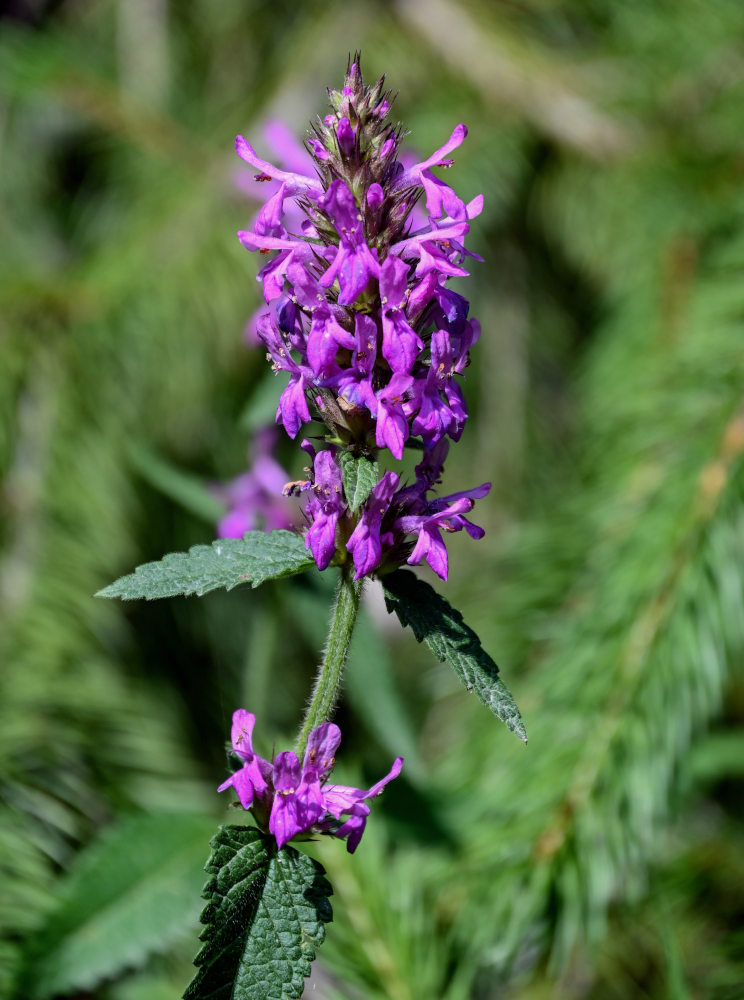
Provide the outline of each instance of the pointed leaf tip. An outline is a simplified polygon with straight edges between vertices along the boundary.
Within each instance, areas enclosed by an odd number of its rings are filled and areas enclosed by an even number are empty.
[[[354,513],[361,507],[368,498],[372,490],[378,481],[379,475],[378,463],[364,456],[356,456],[349,452],[341,452],[340,463],[342,469],[344,484],[344,491],[350,510]]]
[[[440,661],[448,661],[468,691],[473,691],[486,706],[523,742],[527,744],[527,734],[516,702],[499,675],[499,668],[483,648],[476,634],[465,623],[461,614],[427,583],[407,570],[398,570],[383,579],[383,589],[388,612],[395,612],[403,626],[410,625],[418,642],[424,641]]]

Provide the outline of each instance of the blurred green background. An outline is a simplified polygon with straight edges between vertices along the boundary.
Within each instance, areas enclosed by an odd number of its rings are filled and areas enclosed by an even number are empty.
[[[472,419],[448,466],[448,492],[491,479],[495,488],[477,510],[487,538],[452,537],[448,597],[480,635],[521,706],[531,738],[526,749],[388,617],[371,586],[340,711],[342,776],[374,782],[402,751],[407,769],[375,809],[362,846],[352,859],[337,842],[313,846],[333,881],[335,917],[306,995],[349,1000],[739,999],[744,996],[744,507],[744,6],[740,0],[516,0],[287,3],[282,0],[6,0],[0,20],[0,793],[0,997],[159,1000],[178,996],[191,976],[208,837],[227,813],[214,788],[225,775],[230,712],[240,704],[258,713],[258,750],[289,745],[323,639],[329,583],[321,576],[197,599],[128,605],[93,600],[91,594],[138,563],[213,538],[215,509],[204,486],[239,474],[267,405],[263,352],[245,347],[240,332],[259,301],[256,265],[234,239],[257,209],[234,185],[233,135],[240,130],[268,157],[262,126],[278,116],[301,137],[358,46],[368,78],[386,73],[412,148],[428,156],[464,120],[471,132],[447,178],[463,197],[487,196],[468,245],[486,258],[462,286],[485,330],[465,379]],[[280,458],[295,478],[305,457],[287,443]]]

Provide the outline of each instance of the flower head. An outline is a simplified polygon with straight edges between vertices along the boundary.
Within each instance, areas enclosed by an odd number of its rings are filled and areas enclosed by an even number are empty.
[[[445,439],[459,441],[468,418],[461,382],[480,331],[464,297],[446,286],[451,277],[466,276],[466,258],[480,259],[464,246],[471,224],[482,209],[482,195],[466,203],[435,171],[448,167],[467,134],[466,126],[458,123],[447,141],[427,158],[406,158],[400,148],[404,132],[391,118],[393,97],[381,81],[365,85],[357,56],[350,60],[342,89],[329,91],[330,112],[315,122],[306,146],[309,170],[301,157],[282,155],[283,169],[261,160],[245,138],[237,137],[237,153],[269,182],[269,198],[250,229],[238,234],[246,249],[272,255],[259,273],[268,309],[249,329],[265,346],[274,371],[289,378],[280,397],[276,418],[293,438],[311,419],[324,423],[328,433],[315,458],[306,510],[306,542],[320,569],[352,559],[357,577],[424,560],[445,579],[449,568],[443,534],[465,528],[473,538],[482,533],[463,517],[482,492],[473,491],[445,505],[426,495],[433,485],[422,479],[399,488],[399,472],[385,472],[359,509],[351,509],[341,471],[344,450],[359,458],[377,459],[381,451],[400,462],[407,447],[423,448],[425,463]]]
[[[252,809],[260,823],[268,816],[268,829],[274,836],[279,849],[296,836],[314,832],[332,835],[347,840],[347,849],[352,854],[360,842],[370,810],[365,800],[378,796],[390,781],[399,775],[404,759],[397,757],[387,775],[367,790],[328,783],[342,735],[339,727],[329,721],[311,730],[302,765],[293,750],[278,753],[271,763],[254,754],[251,741],[256,717],[241,708],[233,714],[232,743],[234,752],[243,762],[242,767],[223,783],[218,792],[234,786],[243,809]]]

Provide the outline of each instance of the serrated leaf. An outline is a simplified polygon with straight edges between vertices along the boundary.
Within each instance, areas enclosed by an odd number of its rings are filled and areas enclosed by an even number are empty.
[[[365,456],[356,456],[349,452],[341,452],[340,461],[343,474],[345,495],[351,511],[356,512],[367,499],[378,481],[379,475],[378,463]]]
[[[128,600],[144,598],[149,600],[180,595],[202,595],[218,588],[230,590],[241,584],[250,583],[254,588],[267,580],[280,578],[302,572],[315,565],[300,536],[285,530],[276,530],[268,533],[257,531],[248,532],[242,539],[220,539],[209,545],[197,545],[185,553],[171,553],[158,561],[147,563],[98,592],[96,596]]]
[[[23,1000],[39,1000],[95,987],[100,981],[133,966],[142,965],[151,953],[165,950],[173,941],[197,925],[199,908],[196,904],[201,881],[200,862],[214,822],[200,815],[180,814],[131,816],[107,830],[79,855],[74,869],[61,881],[57,904],[27,948],[20,984]]]
[[[523,741],[527,743],[527,734],[518,708],[511,694],[499,676],[499,668],[482,647],[477,635],[465,623],[461,614],[428,584],[406,570],[399,570],[384,578],[383,587],[388,612],[395,612],[403,626],[410,625],[418,642],[425,641],[440,661],[448,661],[468,690],[475,692],[481,701]]]
[[[199,971],[184,995],[185,1000],[290,1000],[300,997],[317,948],[326,936],[324,924],[331,919],[330,886],[319,863],[289,846],[277,851],[273,838],[249,827],[223,826],[211,841],[213,852],[206,867],[210,877],[203,891],[207,904],[202,913],[202,921],[206,926],[200,938],[205,942],[195,961]]]

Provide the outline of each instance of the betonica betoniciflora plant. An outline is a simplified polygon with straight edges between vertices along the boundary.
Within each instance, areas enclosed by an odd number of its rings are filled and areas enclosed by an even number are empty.
[[[444,144],[423,161],[406,155],[401,146],[405,132],[393,116],[393,99],[383,80],[365,85],[358,55],[350,59],[341,90],[329,90],[329,112],[312,124],[305,142],[307,170],[282,169],[261,158],[246,138],[237,136],[236,151],[266,191],[266,200],[250,228],[237,232],[241,243],[261,260],[258,276],[266,305],[251,323],[252,339],[261,344],[277,379],[276,421],[298,445],[295,479],[280,485],[282,469],[270,454],[271,434],[261,436],[255,468],[222,493],[229,509],[219,528],[223,539],[142,567],[101,593],[113,597],[165,597],[281,578],[315,568],[338,578],[325,649],[295,747],[264,759],[253,750],[254,714],[241,707],[233,712],[230,755],[234,767],[218,791],[234,790],[239,814],[251,822],[221,827],[212,842],[198,973],[185,994],[191,1000],[224,995],[235,999],[299,997],[329,919],[331,888],[318,861],[305,852],[308,840],[324,836],[343,839],[350,853],[359,847],[373,800],[406,769],[400,756],[369,789],[335,783],[332,772],[342,733],[332,719],[365,581],[379,581],[389,610],[442,660],[448,661],[467,688],[522,739],[527,739],[516,704],[475,634],[441,594],[404,566],[427,564],[442,581],[448,580],[447,537],[463,530],[476,541],[485,533],[467,516],[491,488],[488,482],[455,491],[443,484],[448,449],[462,438],[468,416],[461,384],[481,331],[465,297],[447,286],[453,277],[467,277],[469,260],[481,260],[464,246],[472,223],[482,211],[482,194],[466,203],[435,171],[449,167],[468,130],[458,123]],[[303,523],[290,530],[281,494],[301,499]],[[295,151],[284,166],[299,166]],[[406,449],[417,457],[405,467]]]

